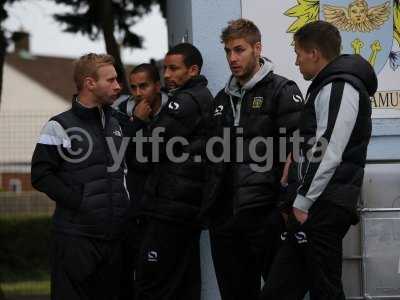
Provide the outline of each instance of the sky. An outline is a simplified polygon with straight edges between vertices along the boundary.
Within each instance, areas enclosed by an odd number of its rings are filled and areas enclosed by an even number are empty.
[[[31,0],[14,3],[8,7],[9,18],[5,21],[5,29],[12,31],[23,29],[30,33],[30,46],[32,54],[37,55],[59,56],[64,57],[71,57],[75,58],[89,52],[105,52],[105,46],[101,35],[98,41],[92,41],[84,35],[67,33],[62,31],[64,26],[54,20],[52,16],[55,13],[70,11],[69,7],[54,4],[50,1],[42,0]],[[144,49],[122,49],[121,54],[124,63],[135,63],[148,62],[151,58],[158,59],[163,57],[168,47],[166,21],[161,15],[158,6],[155,6],[152,12],[131,28],[134,32],[144,37]]]

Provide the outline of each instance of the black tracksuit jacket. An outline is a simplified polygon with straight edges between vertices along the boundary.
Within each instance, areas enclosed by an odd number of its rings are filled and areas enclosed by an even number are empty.
[[[341,55],[325,67],[317,76],[308,89],[305,108],[300,119],[300,136],[305,140],[300,145],[300,155],[291,168],[289,177],[290,183],[289,203],[294,201],[293,206],[307,212],[316,201],[328,201],[349,211],[355,215],[363,177],[367,153],[367,148],[371,134],[371,107],[370,96],[373,96],[377,89],[377,77],[371,65],[359,55]]]
[[[165,130],[161,135],[164,140],[160,145],[159,163],[153,164],[153,169],[146,183],[143,204],[143,214],[176,222],[198,225],[200,221],[198,217],[205,197],[204,190],[204,185],[206,181],[206,172],[207,160],[205,154],[205,146],[210,130],[213,105],[213,98],[207,87],[207,80],[204,76],[200,75],[193,78],[180,88],[174,91],[160,112],[157,118],[151,125],[152,133],[158,128]],[[182,162],[173,162],[166,154],[168,140],[178,137],[186,139],[188,145],[174,144],[173,151],[175,156],[188,155],[188,159]],[[201,158],[197,161],[194,157]],[[148,155],[151,157],[155,153]]]
[[[109,146],[110,142],[119,150],[123,137],[121,128],[116,119],[112,116],[112,108],[107,106],[103,107],[103,114],[96,108],[86,108],[74,100],[71,109],[51,118],[42,130],[32,158],[32,164],[31,179],[33,187],[47,195],[56,202],[56,207],[53,217],[53,224],[56,232],[105,239],[113,239],[119,237],[122,233],[125,222],[130,201],[125,182],[125,163],[113,168],[114,160]]]
[[[301,93],[296,83],[274,73],[272,69],[272,63],[264,58],[262,69],[245,86],[232,88],[234,77],[230,79],[226,88],[221,90],[215,98],[214,127],[216,136],[223,136],[223,131],[230,130],[230,162],[225,162],[213,165],[208,186],[209,201],[204,209],[204,215],[210,214],[218,218],[222,211],[225,215],[234,215],[244,210],[273,207],[278,203],[279,187],[279,181],[282,174],[282,168],[288,154],[291,150],[289,139],[293,131],[298,128],[298,120],[303,106]],[[253,159],[250,154],[252,150],[251,141],[258,138],[269,139],[273,144],[258,143],[253,149],[260,157],[268,154],[268,159],[272,162],[270,168],[255,170],[254,166],[266,166],[266,160],[258,162]],[[243,150],[237,147],[237,137],[243,138]],[[236,155],[240,150],[243,154],[243,159],[239,162]],[[284,149],[279,143],[280,138],[285,143]],[[244,132],[237,134],[237,128]]]

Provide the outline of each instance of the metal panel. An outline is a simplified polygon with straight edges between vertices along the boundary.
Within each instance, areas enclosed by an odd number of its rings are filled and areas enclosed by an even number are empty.
[[[396,161],[378,162],[366,164],[364,183],[361,195],[361,222],[350,229],[343,242],[343,285],[347,299],[400,299],[400,181],[400,163]]]
[[[362,292],[362,266],[361,233],[361,227],[358,223],[356,226],[352,226],[343,241],[343,270],[342,275],[343,287],[346,295],[348,299],[360,299]]]
[[[363,208],[400,208],[400,163],[383,163],[381,164],[368,164],[365,169],[364,183],[362,193]]]
[[[365,230],[364,251],[365,285],[366,294],[374,299],[379,299],[390,296],[400,298],[400,212],[365,212],[363,222]]]

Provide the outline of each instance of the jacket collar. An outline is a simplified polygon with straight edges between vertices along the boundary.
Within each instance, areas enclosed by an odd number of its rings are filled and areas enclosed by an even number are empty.
[[[198,75],[198,76],[193,77],[187,81],[184,85],[176,89],[168,91],[168,95],[171,96],[172,96],[181,91],[184,90],[190,89],[197,86],[207,86],[208,82],[206,78],[202,75]]]
[[[100,117],[100,112],[98,107],[88,108],[79,103],[78,95],[74,95],[72,101],[72,109],[73,113],[77,115],[79,118],[84,119],[91,119],[100,120],[101,116]],[[104,105],[102,108],[106,118],[106,120],[108,120],[110,116],[112,108],[108,105]]]

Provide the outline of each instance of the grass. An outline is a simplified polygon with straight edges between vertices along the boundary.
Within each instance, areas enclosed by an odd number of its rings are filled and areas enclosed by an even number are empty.
[[[17,216],[0,216],[0,281],[1,287],[5,295],[49,295],[50,290],[49,273],[49,256],[50,234],[51,221],[49,216],[45,215],[21,215]]]
[[[1,287],[5,295],[49,295],[50,293],[50,282],[49,280],[45,280],[35,281],[31,280],[33,281],[25,281],[13,282],[3,283],[2,282]]]

